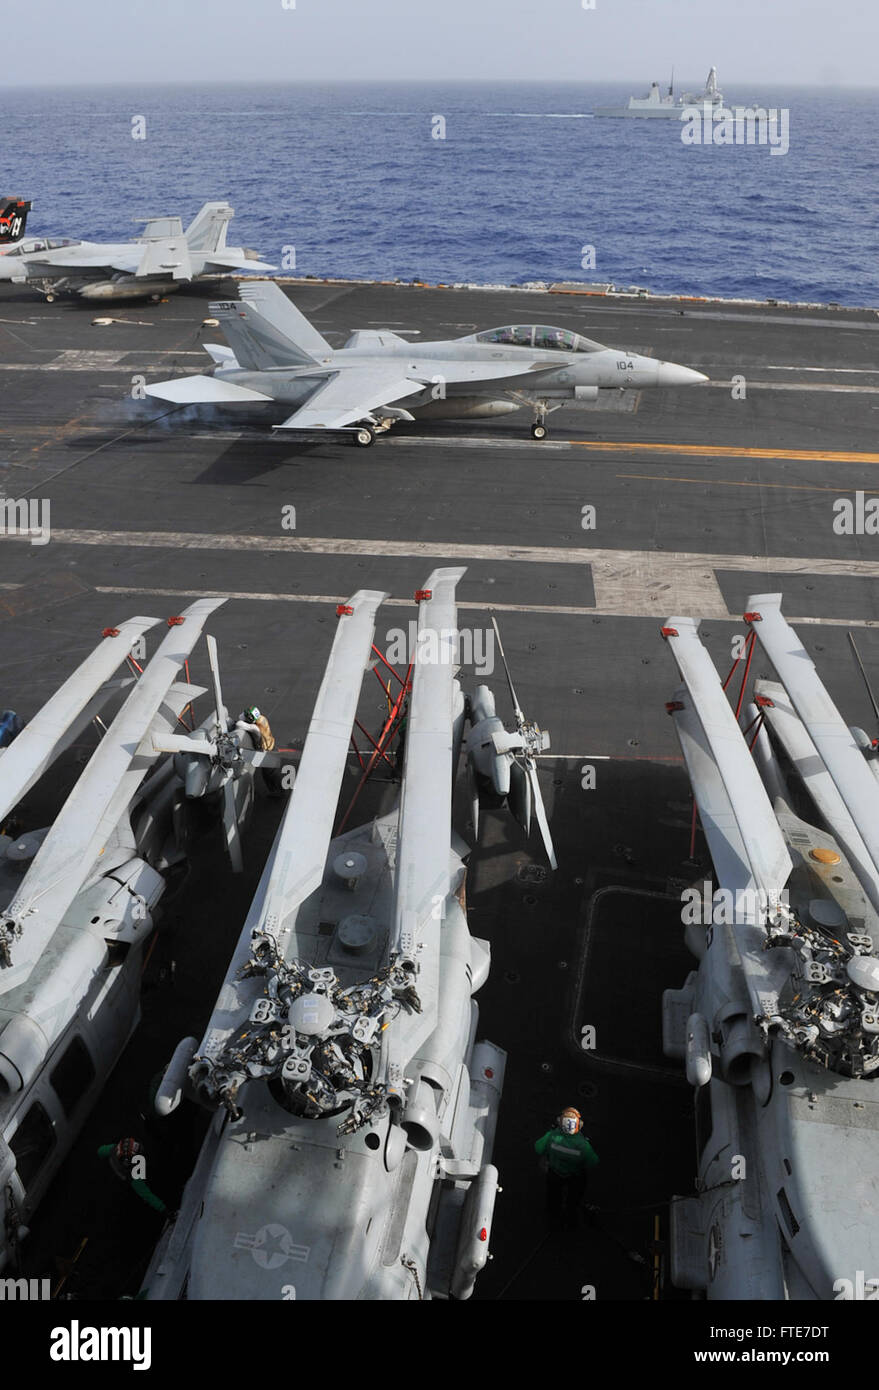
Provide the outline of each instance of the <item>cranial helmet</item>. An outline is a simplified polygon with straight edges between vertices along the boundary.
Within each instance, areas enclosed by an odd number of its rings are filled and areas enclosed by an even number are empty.
[[[559,1117],[559,1126],[563,1133],[572,1135],[578,1133],[582,1127],[582,1119],[579,1111],[572,1107],[566,1107],[561,1113]]]
[[[246,708],[245,713],[245,717],[250,722],[256,722],[260,716],[260,710],[255,706]]]

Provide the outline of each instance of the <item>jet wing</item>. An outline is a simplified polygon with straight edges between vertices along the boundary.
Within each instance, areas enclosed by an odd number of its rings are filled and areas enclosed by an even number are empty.
[[[115,271],[134,274],[140,259],[140,248],[135,246],[131,254],[118,256],[111,260],[106,255],[70,256],[65,258],[52,253],[45,255],[27,257],[25,263],[28,274],[34,278],[44,278],[48,275],[66,276],[81,273],[91,274],[101,272],[108,274]]]
[[[424,385],[401,376],[399,367],[392,362],[385,366],[351,367],[332,375],[325,385],[320,386],[307,403],[275,429],[306,430],[338,429],[361,420],[373,409],[422,392]]]
[[[417,359],[417,349],[413,356],[416,360],[408,375],[428,385],[438,380],[449,384],[476,383],[532,375],[536,373],[558,370],[558,365],[550,362],[539,362],[515,360],[486,362],[462,359]]]
[[[130,243],[130,249],[114,248],[112,254],[66,255],[50,252],[44,255],[27,257],[26,264],[29,275],[35,278],[44,278],[48,275],[65,276],[86,273],[120,273],[143,277],[156,277],[180,279],[191,279],[193,274],[187,243],[182,238]]]

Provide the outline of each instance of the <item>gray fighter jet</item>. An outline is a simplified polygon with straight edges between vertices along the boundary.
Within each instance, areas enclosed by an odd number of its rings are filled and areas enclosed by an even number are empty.
[[[148,395],[179,404],[274,401],[295,409],[276,429],[319,437],[340,432],[361,447],[373,444],[375,436],[399,420],[494,417],[528,406],[533,412],[532,437],[546,438],[546,415],[564,405],[597,400],[599,391],[681,386],[707,381],[703,374],[682,366],[607,347],[567,330],[539,325],[507,326],[448,341],[410,343],[388,330],[355,332],[342,349],[335,351],[276,284],[263,282],[240,287],[240,300],[213,304],[210,311],[220,322],[231,346],[204,345],[216,364],[210,373],[156,383],[146,388]]]
[[[488,1257],[498,1173],[491,1160],[506,1054],[491,1042],[477,1041],[478,1009],[472,997],[490,973],[490,945],[470,935],[466,914],[466,845],[451,829],[453,790],[468,708],[457,678],[456,585],[464,570],[438,569],[419,592],[418,651],[405,725],[405,758],[399,807],[361,827],[332,834],[335,812],[382,592],[361,591],[338,609],[339,622],[290,801],[201,1045],[192,1037],[181,1042],[157,1092],[156,1110],[167,1115],[186,1093],[216,1111],[176,1220],[158,1246],[143,1286],[152,1300],[413,1300],[469,1296]]]
[[[206,202],[184,232],[180,217],[149,218],[139,239],[119,244],[100,244],[66,238],[25,238],[0,254],[0,281],[23,282],[37,290],[51,303],[59,294],[70,294],[94,301],[148,297],[157,300],[197,278],[218,278],[240,271],[270,271],[276,268],[258,260],[256,252],[243,248],[226,246],[227,227],[235,212],[226,202]]]
[[[699,963],[682,988],[663,996],[663,1044],[666,1055],[682,1059],[696,1095],[698,1169],[695,1195],[674,1198],[671,1216],[671,1277],[674,1284],[717,1300],[818,1300],[876,1297],[879,1277],[879,771],[872,742],[861,729],[846,727],[806,651],[781,612],[781,594],[760,594],[748,599],[749,649],[759,642],[780,680],[759,680],[739,726],[692,618],[671,618],[663,631],[685,684],[670,705],[714,867],[716,888],[706,881],[685,907],[686,941]]]

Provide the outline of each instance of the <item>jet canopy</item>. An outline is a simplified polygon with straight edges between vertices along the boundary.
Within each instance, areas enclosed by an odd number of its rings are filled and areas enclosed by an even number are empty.
[[[592,352],[604,350],[603,345],[595,342],[571,331],[551,326],[541,325],[521,325],[519,326],[506,326],[485,331],[473,336],[472,340],[479,343],[529,347],[541,350],[555,350],[567,352]]]
[[[54,250],[81,244],[79,240],[58,238],[46,239],[30,238],[19,243],[4,253],[8,256],[24,255],[49,250]]]

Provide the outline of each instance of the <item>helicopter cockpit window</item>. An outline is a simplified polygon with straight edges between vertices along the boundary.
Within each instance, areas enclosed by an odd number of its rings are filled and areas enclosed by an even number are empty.
[[[86,1047],[78,1036],[74,1037],[50,1074],[51,1083],[67,1116],[71,1116],[82,1098],[95,1078],[95,1069]]]
[[[26,1191],[33,1182],[55,1145],[56,1139],[53,1125],[47,1113],[39,1103],[35,1102],[30,1108],[9,1142],[9,1146],[15,1156],[18,1176]]]

